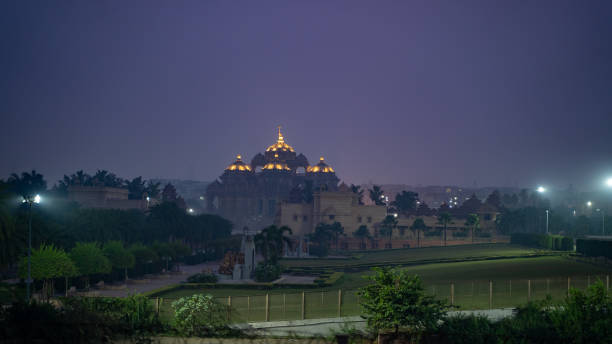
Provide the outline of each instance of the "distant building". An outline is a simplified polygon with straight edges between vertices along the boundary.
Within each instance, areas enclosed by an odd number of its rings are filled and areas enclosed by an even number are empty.
[[[358,201],[358,195],[351,191],[345,184],[341,184],[337,190],[333,191],[318,191],[314,193],[313,202],[307,203],[301,203],[283,202],[280,206],[279,212],[275,223],[280,226],[287,226],[291,228],[294,235],[303,236],[312,233],[318,224],[323,223],[331,224],[335,222],[341,223],[344,229],[345,235],[349,236],[361,226],[366,225],[372,232],[385,217],[387,211],[385,206],[365,205],[360,205]]]
[[[259,153],[255,155],[249,164],[243,162],[241,154],[237,156],[235,161],[227,167],[221,176],[207,187],[206,194],[206,211],[220,215],[232,221],[235,232],[241,232],[244,226],[257,230],[273,223],[281,203],[288,200],[292,194],[312,193],[316,190],[336,190],[339,180],[332,167],[328,165],[322,156],[317,164],[310,165],[307,158],[302,154],[296,154],[294,148],[287,144],[279,128],[277,142],[269,146],[263,154]]]
[[[68,199],[78,203],[85,208],[114,209],[119,209],[123,210],[134,209],[145,211],[149,207],[158,203],[153,199],[128,199],[129,191],[125,188],[121,188],[101,186],[91,186],[73,185],[68,187]]]

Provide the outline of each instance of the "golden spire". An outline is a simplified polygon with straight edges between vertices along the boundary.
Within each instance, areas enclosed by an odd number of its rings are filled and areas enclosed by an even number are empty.
[[[239,162],[241,160],[241,156],[239,153],[236,157],[236,158]]]
[[[284,143],[284,139],[282,134],[281,131],[281,126],[278,126],[278,143]]]

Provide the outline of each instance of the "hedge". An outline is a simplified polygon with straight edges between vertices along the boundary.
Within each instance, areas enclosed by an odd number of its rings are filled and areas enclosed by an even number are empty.
[[[580,253],[586,256],[593,257],[598,257],[600,256],[612,259],[612,241],[601,240],[589,239],[578,239],[576,242],[576,252]]]
[[[557,235],[550,235],[534,233],[511,233],[511,244],[517,244],[531,247],[542,248],[560,251],[573,251],[573,238]]]

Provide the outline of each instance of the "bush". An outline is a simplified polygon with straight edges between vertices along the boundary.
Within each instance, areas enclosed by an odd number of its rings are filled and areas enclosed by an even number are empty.
[[[476,316],[472,315],[468,316],[458,315],[457,316],[447,317],[442,324],[437,332],[443,340],[444,342],[464,344],[474,344],[495,343],[495,324],[490,321],[484,316]]]
[[[199,273],[188,277],[187,282],[190,283],[217,283],[218,281],[218,276],[212,273]]]
[[[132,295],[125,298],[101,297],[78,297],[62,298],[62,303],[66,309],[75,310],[80,310],[97,314],[103,317],[108,321],[126,326],[132,330],[136,329],[150,331],[159,325],[157,317],[151,300],[142,295]]]
[[[225,318],[222,306],[216,303],[211,295],[195,294],[188,297],[183,297],[172,303],[175,314],[174,320],[177,331],[181,334],[187,336],[202,336],[215,335],[216,332],[224,328],[226,324]]]
[[[284,270],[282,266],[277,264],[263,263],[256,266],[255,271],[255,280],[258,282],[271,282],[279,278]]]
[[[554,250],[573,251],[573,240],[572,238],[556,235],[550,235],[535,233],[513,233],[511,236],[511,244],[518,244],[526,246]]]
[[[33,302],[29,304],[23,303],[16,303],[6,309],[0,308],[0,342],[47,343],[81,343],[104,342],[121,334],[127,336],[131,335],[115,323],[107,321],[103,316],[82,309],[68,308],[57,308],[50,304]]]
[[[612,259],[612,241],[599,240],[589,239],[578,239],[576,242],[576,252],[580,253],[586,256],[593,257],[598,257],[600,256]]]

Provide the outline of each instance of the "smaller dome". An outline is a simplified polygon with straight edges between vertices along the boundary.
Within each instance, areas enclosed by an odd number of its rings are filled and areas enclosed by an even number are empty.
[[[241,161],[241,155],[237,155],[236,160],[235,162],[230,165],[226,168],[226,171],[250,171],[252,170],[250,166]]]
[[[314,166],[310,166],[307,168],[307,172],[314,173],[333,173],[335,172],[332,167],[326,164],[324,160],[324,157],[320,157],[320,160],[318,164]]]
[[[275,152],[273,161],[270,162],[264,165],[262,169],[265,170],[290,171],[292,171],[291,170],[285,162],[281,161],[280,161],[278,153],[276,153]]]

